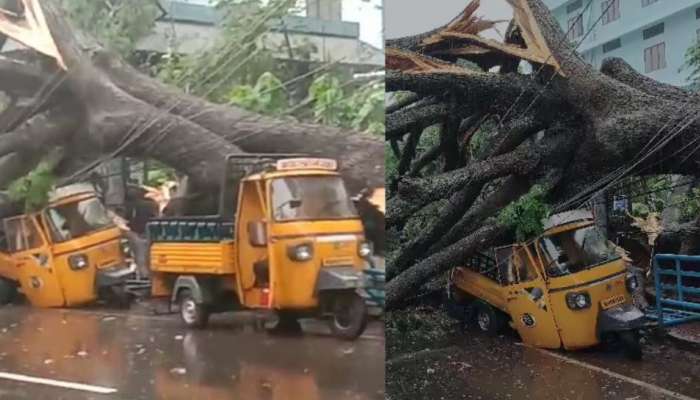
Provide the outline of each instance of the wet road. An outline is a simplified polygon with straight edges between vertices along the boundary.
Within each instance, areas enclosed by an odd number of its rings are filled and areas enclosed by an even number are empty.
[[[175,316],[151,316],[99,311],[41,310],[23,306],[11,306],[0,309],[0,399],[58,400],[111,399],[206,399],[217,400],[242,399],[296,400],[347,399],[384,399],[384,352],[383,327],[378,323],[371,324],[365,336],[356,342],[342,342],[326,335],[320,327],[312,324],[309,330],[317,332],[297,337],[272,336],[255,329],[250,320],[226,315],[213,318],[209,329],[202,331],[189,331],[183,328]],[[37,378],[47,380],[40,383],[27,383]]]
[[[428,344],[413,343],[412,353],[392,353],[387,364],[387,397],[392,400],[414,399],[551,399],[592,400],[615,399],[632,400],[661,399],[700,399],[700,348],[687,348],[668,340],[653,341],[646,346],[644,360],[640,362],[628,361],[622,354],[600,350],[581,352],[556,352],[526,347],[518,343],[514,334],[490,339],[477,332],[469,332],[469,335],[458,335]],[[392,336],[387,336],[387,341],[392,347]]]

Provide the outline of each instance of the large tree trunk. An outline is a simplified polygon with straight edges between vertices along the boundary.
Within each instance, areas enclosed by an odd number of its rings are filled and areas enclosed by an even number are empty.
[[[0,112],[0,121],[11,121],[0,126],[0,188],[31,169],[48,149],[59,147],[66,149],[64,162],[60,166],[62,175],[73,178],[80,177],[93,166],[117,156],[128,156],[156,159],[190,176],[195,187],[212,198],[221,179],[225,157],[230,154],[243,152],[298,153],[334,158],[340,161],[341,171],[354,195],[363,189],[383,187],[383,144],[378,140],[362,133],[257,115],[235,107],[213,104],[165,85],[137,71],[115,55],[75,32],[52,0],[4,0],[7,8],[23,10],[24,18],[12,18],[0,13],[0,38],[4,34],[28,46],[31,50],[4,53],[0,60],[0,91],[11,98],[11,105]]]
[[[450,24],[424,34],[387,41],[388,90],[413,92],[410,100],[390,107],[387,116],[388,140],[396,142],[407,136],[401,156],[403,165],[390,194],[387,227],[394,232],[411,226],[411,235],[401,236],[388,264],[387,307],[398,307],[421,285],[445,270],[459,265],[474,252],[513,240],[508,228],[493,218],[501,209],[527,192],[535,184],[545,184],[548,202],[558,211],[578,207],[627,175],[669,173],[699,176],[700,170],[693,157],[700,141],[699,102],[697,97],[681,89],[653,81],[641,75],[620,59],[605,60],[602,71],[595,70],[577,54],[542,0],[508,0],[514,8],[514,17],[503,44],[482,38],[478,33],[492,25],[476,17],[479,1],[473,0]],[[441,122],[447,126],[454,110],[458,110],[463,123],[456,133],[462,157],[454,162],[454,145],[417,153],[411,136],[430,125]],[[481,126],[480,138],[486,142],[486,150],[476,158],[467,157],[467,148],[474,137],[474,122],[486,120],[492,123]],[[432,160],[440,156],[446,169],[436,174],[422,174],[426,157]],[[527,75],[516,72],[521,61],[531,62],[535,72]],[[440,212],[426,220],[424,209],[434,209],[436,203],[441,205]],[[481,68],[475,70],[463,67],[460,59],[471,61]],[[415,226],[422,227],[416,235]]]

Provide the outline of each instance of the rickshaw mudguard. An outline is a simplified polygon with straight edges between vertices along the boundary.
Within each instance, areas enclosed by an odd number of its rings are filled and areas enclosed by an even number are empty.
[[[597,330],[599,335],[610,332],[615,332],[639,329],[645,326],[645,316],[643,312],[633,304],[624,304],[607,310],[603,310],[599,313],[598,322],[598,326]]]
[[[179,293],[183,289],[189,289],[195,301],[200,304],[209,304],[213,302],[213,294],[207,285],[200,284],[196,277],[192,276],[179,276],[176,281],[173,287],[171,301],[173,304],[177,302]]]

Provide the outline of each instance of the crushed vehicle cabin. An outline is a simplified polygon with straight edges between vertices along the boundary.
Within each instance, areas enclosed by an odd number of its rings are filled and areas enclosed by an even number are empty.
[[[136,267],[131,261],[129,243],[100,201],[92,185],[86,184],[76,184],[56,189],[49,195],[49,203],[39,211],[14,216],[4,219],[0,239],[0,302],[9,303],[19,289],[32,305],[40,307],[72,307],[86,305],[99,299],[123,301],[127,296],[125,290],[127,279],[134,277]]]
[[[613,246],[595,224],[591,212],[576,210],[552,216],[545,224],[543,234],[532,241],[494,249],[494,258],[482,254],[469,260],[466,265],[450,270],[447,294],[451,303],[465,305],[466,315],[474,319],[479,330],[495,335],[508,324],[517,331],[524,343],[542,348],[574,350],[587,348],[612,341],[620,342],[630,358],[639,359],[642,354],[639,331],[646,323],[645,314],[633,304],[632,294],[639,288],[638,277],[631,273]]]
[[[374,274],[364,272],[372,254],[371,245],[365,240],[363,226],[338,172],[336,160],[303,158],[296,155],[258,154],[228,156],[221,188],[219,214],[211,217],[184,217],[153,220],[146,226],[151,248],[152,297],[169,297],[172,305],[179,307],[181,318],[189,327],[205,327],[211,313],[242,309],[275,310],[279,318],[277,328],[298,328],[298,318],[309,316],[328,318],[334,335],[346,339],[354,339],[364,332],[368,319],[367,289],[377,286]]]

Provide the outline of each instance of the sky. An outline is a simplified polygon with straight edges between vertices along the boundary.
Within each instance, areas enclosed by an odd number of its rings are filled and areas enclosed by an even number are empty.
[[[343,19],[348,21],[360,23],[361,40],[369,43],[376,47],[383,48],[383,20],[382,22],[383,13],[381,7],[383,2],[387,2],[390,0],[343,0]]]
[[[460,13],[468,4],[470,0],[385,0],[386,12],[386,38],[393,38],[425,32],[447,23]],[[505,0],[482,0],[477,15],[493,20],[510,20],[512,16],[512,9]],[[485,33],[484,36],[495,38],[502,38],[497,31]],[[503,34],[508,22],[498,25],[499,29]]]

